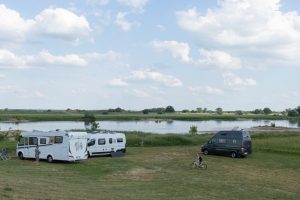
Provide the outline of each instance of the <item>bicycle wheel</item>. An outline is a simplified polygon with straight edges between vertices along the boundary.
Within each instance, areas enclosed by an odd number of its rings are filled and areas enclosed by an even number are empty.
[[[206,170],[207,169],[207,165],[206,164],[202,164],[201,168],[202,170]]]
[[[196,169],[197,168],[197,164],[196,163],[192,163],[190,166],[191,169]]]

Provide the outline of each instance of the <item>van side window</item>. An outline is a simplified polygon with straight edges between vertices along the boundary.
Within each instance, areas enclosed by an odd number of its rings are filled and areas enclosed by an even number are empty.
[[[210,144],[214,144],[216,140],[217,139],[213,138],[211,140],[210,139],[208,143]]]
[[[123,142],[123,138],[117,138],[117,142]]]
[[[226,143],[226,139],[219,138],[218,142],[219,144],[223,144]]]
[[[250,134],[247,132],[243,132],[243,137],[249,137],[250,139]]]
[[[46,144],[46,138],[40,138],[40,144]]]
[[[25,139],[22,137],[23,138],[19,138],[19,141],[18,146],[24,146]]]
[[[61,136],[55,136],[55,143],[63,143],[63,137]]]
[[[109,138],[109,142],[111,145],[112,141],[112,138]]]
[[[36,137],[29,137],[29,145],[38,145],[38,138]]]
[[[91,139],[89,143],[88,142],[88,146],[92,146],[95,145],[95,139]]]
[[[102,139],[98,139],[98,144],[101,145],[105,145],[105,139],[104,138]]]

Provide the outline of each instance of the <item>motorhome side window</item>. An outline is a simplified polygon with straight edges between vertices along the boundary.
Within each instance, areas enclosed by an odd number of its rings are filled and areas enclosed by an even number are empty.
[[[117,142],[123,142],[123,138],[117,138]]]
[[[210,139],[208,143],[211,143],[209,144],[214,143],[215,143],[215,140],[217,139],[213,138],[211,140]]]
[[[112,138],[109,138],[109,142],[111,145],[112,141]]]
[[[38,145],[38,138],[36,137],[29,137],[29,145]]]
[[[62,143],[63,141],[63,137],[61,136],[55,136],[55,143]]]
[[[102,139],[98,139],[98,144],[101,145],[105,145],[105,139],[104,138]]]
[[[40,144],[46,144],[46,138],[40,138]]]
[[[218,141],[219,144],[223,144],[226,143],[226,139],[219,138]]]

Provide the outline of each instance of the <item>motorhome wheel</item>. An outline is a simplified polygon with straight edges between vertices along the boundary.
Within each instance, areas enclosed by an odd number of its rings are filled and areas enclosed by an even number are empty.
[[[47,158],[47,162],[49,163],[53,163],[53,158],[50,154]]]

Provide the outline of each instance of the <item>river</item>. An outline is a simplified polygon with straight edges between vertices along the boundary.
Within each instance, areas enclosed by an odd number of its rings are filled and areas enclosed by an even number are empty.
[[[159,122],[151,121],[96,121],[99,123],[100,129],[112,130],[117,131],[138,131],[156,133],[162,134],[171,133],[188,133],[191,126],[197,126],[199,132],[212,131],[225,130],[229,130],[236,126],[242,129],[247,129],[256,126],[260,126],[269,125],[274,122],[276,126],[280,126],[292,128],[300,128],[300,121],[278,120],[254,120],[232,121],[213,120],[197,121],[179,121],[175,120],[173,121],[163,121]],[[30,131],[34,130],[47,131],[58,129],[64,130],[77,129],[82,129],[89,128],[91,125],[87,125],[83,122],[61,121],[52,121],[48,122],[30,122],[16,123],[0,122],[0,129],[1,131],[10,129],[15,130],[19,130]]]

